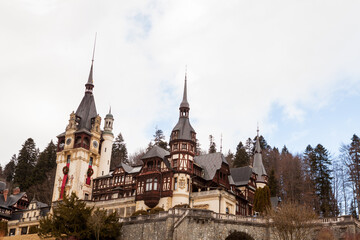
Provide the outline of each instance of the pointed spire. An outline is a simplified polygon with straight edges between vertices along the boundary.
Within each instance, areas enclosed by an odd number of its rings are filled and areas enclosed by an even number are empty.
[[[183,95],[183,99],[180,105],[180,108],[189,108],[189,104],[187,100],[187,74],[185,73],[184,89]]]
[[[93,83],[93,66],[95,50],[96,42],[97,32],[95,35],[94,47],[93,50],[92,60],[89,76],[88,80],[85,86],[86,86],[86,92],[91,93],[92,93],[92,90],[94,86]]]
[[[260,144],[259,129],[259,125],[257,125],[257,135],[255,149],[255,153],[261,153],[262,151]]]

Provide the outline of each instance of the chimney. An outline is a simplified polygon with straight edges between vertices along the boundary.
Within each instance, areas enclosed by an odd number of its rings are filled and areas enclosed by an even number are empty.
[[[9,190],[7,189],[6,188],[3,192],[4,200],[6,203],[7,199]]]
[[[20,193],[20,189],[21,188],[17,187],[13,189],[13,195],[16,195]]]

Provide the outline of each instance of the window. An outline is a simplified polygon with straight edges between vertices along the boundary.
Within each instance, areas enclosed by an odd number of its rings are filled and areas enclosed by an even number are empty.
[[[153,167],[153,163],[154,162],[151,161],[147,162],[147,167],[150,169],[154,168]]]
[[[187,191],[191,190],[190,189],[190,182],[188,178],[187,180]]]
[[[153,189],[156,190],[158,190],[158,180],[156,177],[154,180],[154,185]]]
[[[27,218],[29,218],[29,213],[27,213]]]
[[[177,168],[177,159],[174,159],[173,162],[173,168]]]
[[[174,178],[174,190],[177,190],[177,178]]]
[[[226,214],[229,214],[229,209],[230,208],[226,207]]]
[[[102,171],[102,175],[104,175],[104,171]]]
[[[67,163],[70,163],[70,155],[67,155]]]
[[[105,147],[104,152],[106,152],[107,148],[106,149]]]
[[[178,148],[178,144],[176,143],[175,145],[174,143],[173,150],[177,150]]]
[[[93,162],[93,157],[90,157],[89,166],[92,166]]]
[[[21,235],[23,235],[27,234],[27,231],[28,227],[22,227],[21,230]]]
[[[36,216],[36,212],[35,211],[33,216],[35,217]]]
[[[89,194],[85,193],[84,200],[89,200]]]
[[[186,143],[182,143],[182,150],[186,150],[187,148],[187,144]]]
[[[10,228],[9,236],[14,236],[16,231],[15,227],[14,229],[13,227],[11,230]]]
[[[153,179],[147,179],[146,182],[146,191],[151,191],[152,189],[152,185]]]

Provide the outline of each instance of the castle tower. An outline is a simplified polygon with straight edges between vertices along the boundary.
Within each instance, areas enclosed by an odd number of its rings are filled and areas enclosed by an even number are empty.
[[[189,196],[191,189],[191,176],[193,173],[193,169],[194,159],[196,147],[196,132],[192,127],[189,121],[189,112],[190,108],[187,99],[187,77],[185,74],[185,79],[183,97],[182,101],[179,108],[180,114],[178,122],[172,131],[169,144],[170,146],[170,157],[171,165],[175,172],[173,178],[173,195],[172,206],[180,204],[189,204]]]
[[[93,58],[88,80],[85,86],[85,94],[76,112],[71,112],[68,126],[66,127],[66,131],[58,136],[57,161],[57,167],[52,200],[54,201],[61,200],[65,194],[69,194],[73,192],[81,199],[90,199],[92,191],[91,180],[98,175],[98,170],[100,163],[100,154],[99,147],[101,144],[101,132],[100,127],[101,119],[96,110],[95,102],[93,92],[94,85],[93,82]]]
[[[103,176],[109,174],[110,166],[111,159],[112,147],[114,136],[112,131],[113,129],[113,123],[114,119],[112,114],[111,113],[111,107],[109,111],[104,120],[104,130],[102,135],[103,139],[103,141],[101,147],[101,155],[100,159],[99,172],[98,176]]]
[[[253,172],[258,175],[257,176],[256,183],[257,187],[263,188],[266,184],[267,186],[268,177],[263,164],[262,157],[262,150],[260,145],[259,136],[259,129],[257,129],[257,137],[256,141],[254,158],[253,167]]]

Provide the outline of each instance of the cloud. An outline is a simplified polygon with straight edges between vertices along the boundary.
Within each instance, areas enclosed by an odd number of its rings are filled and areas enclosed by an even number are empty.
[[[98,112],[104,117],[111,104],[115,119],[115,133],[122,132],[130,152],[146,145],[151,139],[156,125],[168,135],[178,119],[178,106],[181,100],[185,65],[188,65],[188,83],[191,121],[204,148],[208,147],[208,135],[213,134],[218,145],[222,133],[224,149],[235,149],[238,142],[256,134],[256,123],[260,122],[262,134],[276,134],[279,127],[268,117],[275,103],[284,108],[282,117],[301,122],[310,117],[307,111],[327,107],[330,100],[337,96],[338,90],[359,92],[360,61],[359,46],[360,34],[357,2],[313,1],[152,1],[145,3],[141,1],[109,1],[105,2],[89,1],[56,1],[35,3],[31,1],[13,1],[0,4],[0,21],[5,22],[2,34],[7,37],[0,38],[2,91],[0,98],[4,116],[0,121],[1,126],[13,126],[5,129],[0,143],[7,146],[1,155],[1,163],[7,162],[11,155],[17,152],[27,137],[33,137],[42,149],[46,143],[64,130],[70,113],[76,109],[82,97],[89,70],[94,33],[98,32],[94,71],[95,85],[94,91]]]

